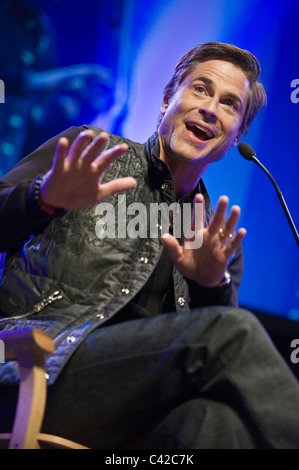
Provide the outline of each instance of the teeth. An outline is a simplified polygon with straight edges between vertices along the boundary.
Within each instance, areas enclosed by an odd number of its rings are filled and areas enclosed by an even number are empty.
[[[195,125],[192,127],[195,127],[206,134],[207,137],[210,138],[213,136],[212,132],[199,126],[200,125]]]

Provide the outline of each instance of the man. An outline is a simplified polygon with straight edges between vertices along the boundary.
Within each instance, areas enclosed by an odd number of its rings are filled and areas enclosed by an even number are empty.
[[[37,325],[55,337],[56,351],[47,361],[49,388],[44,431],[57,434],[96,448],[293,448],[299,445],[298,413],[293,412],[299,405],[298,384],[253,315],[238,308],[237,293],[242,273],[242,242],[246,233],[244,228],[236,229],[241,209],[234,205],[226,220],[227,197],[221,197],[213,215],[207,193],[201,178],[209,165],[223,157],[231,145],[236,145],[265,101],[265,93],[258,81],[260,70],[258,62],[252,54],[227,44],[209,43],[190,50],[179,62],[172,78],[165,89],[157,131],[144,146],[87,126],[69,129],[28,156],[1,180],[0,249],[5,255],[0,293],[1,322],[2,330]],[[193,204],[193,220],[189,233],[174,237],[174,223],[160,236],[138,236],[128,229],[133,220],[128,207],[145,207],[147,216],[157,204],[171,205],[176,201],[182,209]],[[11,362],[2,366],[1,377],[6,384],[1,389],[3,423],[9,422],[15,396],[16,372]],[[115,207],[112,229],[104,214]],[[204,229],[195,223],[203,207]],[[127,212],[125,231],[122,220],[123,212]]]

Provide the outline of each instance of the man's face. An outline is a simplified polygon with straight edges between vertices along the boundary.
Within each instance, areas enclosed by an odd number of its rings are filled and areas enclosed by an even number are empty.
[[[248,101],[249,83],[245,73],[239,68],[228,62],[219,60],[211,60],[199,64],[184,80],[169,102],[165,96],[161,109],[164,116],[159,129],[160,139],[162,145],[161,158],[170,164],[173,158],[206,167],[211,163],[222,158],[230,147],[237,144],[241,136],[239,131]]]

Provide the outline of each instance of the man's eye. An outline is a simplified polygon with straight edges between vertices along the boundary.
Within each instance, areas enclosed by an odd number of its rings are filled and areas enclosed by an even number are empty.
[[[237,106],[235,102],[231,100],[227,100],[226,103],[227,106],[236,110],[237,110]]]
[[[205,93],[205,90],[203,86],[196,86],[195,89],[198,93],[202,94]]]

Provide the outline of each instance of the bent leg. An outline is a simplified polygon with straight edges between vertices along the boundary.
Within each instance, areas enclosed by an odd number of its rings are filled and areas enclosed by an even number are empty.
[[[94,331],[78,349],[55,384],[49,387],[47,405],[43,431],[74,440],[93,448],[118,448],[133,445],[137,435],[149,433],[162,426],[175,427],[175,419],[185,428],[177,438],[186,447],[200,446],[200,429],[204,430],[204,424],[208,422],[211,436],[214,422],[217,437],[217,408],[221,407],[223,433],[232,436],[225,445],[229,447],[244,446],[245,438],[248,446],[279,448],[299,448],[299,406],[299,390],[297,382],[256,319],[245,310],[222,307],[212,307],[186,312],[176,313],[104,327]],[[243,440],[238,443],[231,433],[233,420],[237,429],[242,429]],[[202,413],[200,399],[209,400],[209,415]],[[191,401],[193,407],[199,406],[192,425]],[[211,440],[205,441],[205,445],[213,445]],[[193,429],[199,435],[193,437]]]
[[[166,415],[186,401],[199,397],[225,404],[232,408],[261,447],[293,448],[299,445],[299,419],[294,410],[299,408],[299,393],[298,384],[264,332],[258,321],[244,309],[219,308],[203,308],[190,312],[169,314],[154,318],[133,321],[96,330],[79,349],[56,384],[50,392],[45,425],[50,431],[58,425],[54,415],[60,415],[58,421],[63,432],[71,433],[70,439],[86,435],[87,444],[93,447],[116,448],[160,422]],[[76,436],[76,427],[81,429]]]

